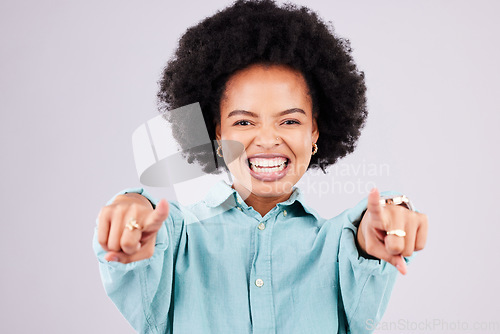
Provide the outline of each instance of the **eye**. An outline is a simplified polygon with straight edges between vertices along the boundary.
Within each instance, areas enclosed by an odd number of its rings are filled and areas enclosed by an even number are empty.
[[[238,125],[243,126],[247,126],[252,124],[249,121],[245,120],[241,120],[236,122],[232,125],[236,126]]]
[[[287,120],[286,120],[281,124],[289,125],[298,124],[302,124],[299,121],[291,119]]]

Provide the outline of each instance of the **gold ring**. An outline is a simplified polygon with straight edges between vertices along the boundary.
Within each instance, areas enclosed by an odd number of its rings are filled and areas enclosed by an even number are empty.
[[[132,218],[128,221],[130,222],[127,222],[126,227],[131,231],[135,229],[136,229],[140,230],[141,228],[138,224],[135,218]]]
[[[404,237],[406,236],[406,232],[405,231],[400,229],[396,229],[396,230],[387,231],[386,234],[389,235],[394,235],[400,237]]]

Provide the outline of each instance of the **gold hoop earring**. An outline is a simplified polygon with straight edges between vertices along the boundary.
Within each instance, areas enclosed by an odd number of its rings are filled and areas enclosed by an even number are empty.
[[[313,148],[312,155],[315,155],[317,153],[318,149],[318,147],[316,143],[314,143],[312,144]]]
[[[222,146],[219,145],[216,151],[216,153],[219,157],[223,158],[222,152],[221,148],[222,150]]]

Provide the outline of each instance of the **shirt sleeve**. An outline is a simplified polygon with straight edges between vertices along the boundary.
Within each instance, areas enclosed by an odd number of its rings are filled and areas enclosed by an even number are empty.
[[[176,245],[183,223],[183,216],[177,203],[169,201],[169,214],[163,225],[158,232],[156,240],[154,253],[151,258],[126,264],[115,262],[109,262],[104,259],[106,253],[97,241],[97,227],[94,234],[93,243],[94,251],[98,259],[101,278],[106,292],[123,315],[129,322],[134,329],[141,333],[164,333],[169,332],[170,325],[168,321],[168,315],[170,308],[170,302],[172,294],[174,262],[176,251]],[[155,208],[158,201],[151,196],[142,188],[129,188],[118,193],[109,200],[106,205],[111,204],[118,195],[134,192],[145,196]]]
[[[348,330],[352,333],[372,333],[375,326],[381,319],[387,307],[389,300],[398,272],[396,268],[383,260],[363,258],[358,251],[355,243],[357,228],[353,223],[360,220],[367,206],[366,198],[352,209],[343,213],[345,217],[340,240],[339,257],[339,274],[341,293],[341,305],[344,309]],[[384,192],[383,195],[397,195],[393,192]],[[404,258],[408,263],[410,258]]]

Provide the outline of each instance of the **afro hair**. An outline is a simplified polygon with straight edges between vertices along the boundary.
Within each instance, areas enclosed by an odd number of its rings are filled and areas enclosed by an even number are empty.
[[[309,168],[325,168],[353,151],[367,117],[364,73],[358,70],[353,60],[349,41],[336,36],[332,27],[321,20],[316,13],[305,7],[298,7],[292,4],[277,5],[273,0],[239,0],[232,5],[203,20],[186,31],[179,41],[178,48],[164,69],[159,83],[158,104],[160,111],[172,125],[174,136],[181,146],[189,162],[197,161],[207,173],[219,173],[214,147],[216,125],[220,122],[220,104],[228,79],[237,71],[257,63],[286,65],[301,72],[306,80],[313,103],[313,113],[316,118],[320,135],[318,142],[318,153],[312,156]],[[183,141],[190,132],[190,124],[173,113],[167,111],[197,102],[200,104],[207,130],[212,143],[210,149],[204,149],[183,147]]]

